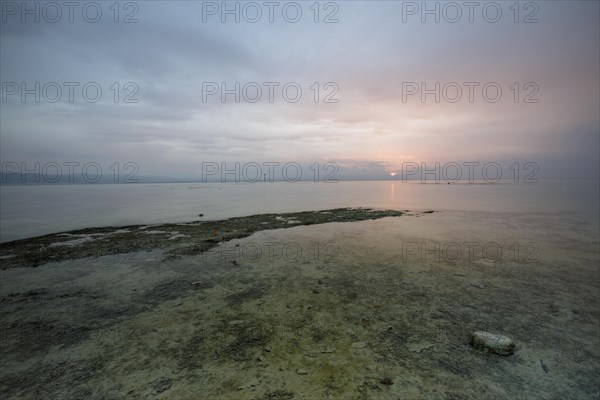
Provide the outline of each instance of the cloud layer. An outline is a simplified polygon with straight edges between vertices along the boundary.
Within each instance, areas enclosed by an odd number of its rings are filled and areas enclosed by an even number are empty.
[[[2,85],[1,154],[2,162],[97,162],[103,165],[133,161],[140,165],[140,175],[196,176],[203,162],[295,161],[305,163],[334,161],[356,170],[368,165],[367,177],[376,178],[400,168],[403,162],[493,161],[497,162],[532,161],[539,163],[543,177],[598,177],[600,35],[599,2],[524,2],[517,13],[507,2],[498,2],[502,15],[492,24],[495,8],[482,15],[486,1],[473,11],[473,23],[462,6],[462,18],[456,22],[452,2],[428,3],[433,10],[437,3],[440,21],[419,9],[421,2],[320,2],[317,16],[313,2],[277,3],[271,24],[265,3],[227,2],[230,11],[238,7],[240,23],[235,22],[236,13],[223,13],[221,2],[150,2],[120,3],[118,19],[109,3],[97,2],[103,14],[96,23],[88,22],[76,8],[72,24],[65,14],[55,23],[44,20],[44,3],[39,3],[40,23],[20,9],[2,7],[0,64]],[[82,88],[87,82],[89,98],[99,86],[103,96],[96,103],[86,101]],[[40,103],[29,93],[22,102],[22,86],[33,90],[39,81]],[[71,103],[65,82],[76,82]],[[440,90],[421,98],[421,89],[435,89],[438,82]],[[62,97],[53,103],[56,92],[53,81],[62,87]],[[259,8],[263,16],[255,23],[249,22]],[[303,12],[299,21],[292,24],[297,8]],[[502,97],[495,103],[496,88],[502,89]],[[222,88],[232,91],[221,101]],[[408,94],[415,83],[420,93]],[[122,22],[128,15],[138,23]],[[328,17],[338,23],[324,23]],[[524,23],[529,17],[538,23]]]

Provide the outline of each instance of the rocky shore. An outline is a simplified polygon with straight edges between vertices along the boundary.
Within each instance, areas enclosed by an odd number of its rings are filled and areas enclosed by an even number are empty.
[[[598,399],[598,366],[600,355],[598,308],[598,252],[590,236],[555,231],[546,236],[538,235],[538,256],[517,258],[509,251],[539,230],[528,216],[508,222],[503,215],[475,218],[472,214],[420,213],[363,209],[340,209],[302,213],[261,215],[217,221],[196,221],[191,223],[87,229],[3,244],[0,277],[0,392],[5,399],[22,398],[269,400],[353,399],[358,400],[419,399],[467,400],[471,399],[558,398]],[[464,253],[462,257],[431,251],[444,245],[476,242],[497,244],[505,256],[484,260],[484,253]]]
[[[263,214],[212,221],[197,220],[187,223],[89,228],[8,242],[0,243],[0,269],[20,267],[36,267],[48,262],[53,262],[155,249],[165,249],[168,260],[185,255],[199,254],[212,248],[219,243],[248,236],[259,231],[336,222],[350,222],[402,216],[405,212],[390,210],[380,210],[364,208],[341,208],[328,210],[278,214]]]

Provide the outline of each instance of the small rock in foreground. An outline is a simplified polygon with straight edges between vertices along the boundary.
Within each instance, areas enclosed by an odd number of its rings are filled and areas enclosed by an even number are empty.
[[[515,343],[509,338],[499,334],[482,331],[477,331],[472,334],[471,340],[471,344],[475,349],[484,350],[500,355],[507,356],[513,354],[515,350]]]
[[[164,377],[161,378],[156,380],[152,382],[152,389],[153,389],[152,393],[153,395],[157,395],[171,388],[172,384],[172,379]]]

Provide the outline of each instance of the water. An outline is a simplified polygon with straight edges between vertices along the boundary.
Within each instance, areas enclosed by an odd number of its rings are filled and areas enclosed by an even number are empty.
[[[52,262],[37,267],[0,270],[1,329],[0,356],[8,367],[0,369],[0,381],[7,398],[150,398],[162,393],[164,398],[194,398],[222,400],[291,399],[391,399],[450,398],[473,399],[556,398],[598,399],[598,360],[600,356],[598,312],[599,274],[598,182],[543,182],[538,184],[442,185],[373,181],[336,183],[73,185],[2,187],[2,241],[90,226],[159,223],[199,219],[216,219],[253,214],[355,206],[437,211],[431,214],[410,213],[401,217],[349,223],[336,223],[259,231],[248,237],[225,242],[201,254],[166,260],[162,249]],[[516,342],[516,353],[506,357],[478,352],[468,345],[472,332],[481,330],[504,334]]]
[[[355,182],[319,183],[310,182],[294,183],[281,182],[267,183],[194,183],[77,185],[5,186],[0,189],[0,241],[7,241],[93,226],[112,226],[189,221],[199,219],[198,214],[204,214],[203,219],[218,219],[264,213],[273,213],[346,207],[369,207],[394,209],[425,210],[518,214],[570,214],[575,224],[598,226],[599,181],[545,181],[535,184],[429,184],[377,181],[354,181]]]

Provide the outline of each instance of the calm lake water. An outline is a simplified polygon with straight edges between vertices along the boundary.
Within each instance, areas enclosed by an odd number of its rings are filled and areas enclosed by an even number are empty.
[[[199,214],[204,214],[203,219],[208,220],[264,213],[273,213],[346,207],[369,207],[419,211],[424,210],[519,214],[564,214],[570,216],[574,224],[599,226],[599,181],[574,181],[544,181],[534,184],[429,184],[380,181],[360,181],[329,183],[315,182],[233,183],[184,183],[138,184],[3,186],[0,190],[0,242],[93,226],[112,226],[190,221],[199,219]]]

